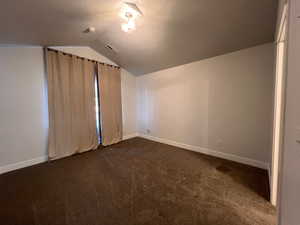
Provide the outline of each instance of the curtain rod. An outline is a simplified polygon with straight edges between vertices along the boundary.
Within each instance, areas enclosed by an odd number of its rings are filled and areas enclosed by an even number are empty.
[[[64,55],[72,56],[82,59],[86,59],[84,60],[90,61],[94,63],[98,63],[100,64],[109,66],[114,67],[120,69],[120,66],[117,66],[110,64],[98,61],[89,59],[84,57],[82,57],[68,53],[58,50],[46,47],[44,48],[49,51],[59,52],[63,54]]]

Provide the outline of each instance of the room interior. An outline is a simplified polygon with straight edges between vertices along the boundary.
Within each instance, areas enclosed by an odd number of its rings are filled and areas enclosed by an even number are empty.
[[[298,205],[300,201],[298,191],[300,185],[299,162],[300,125],[298,100],[300,96],[298,59],[300,55],[300,3],[296,0],[266,0],[258,1],[232,0],[224,2],[204,0],[198,1],[166,1],[132,0],[125,1],[83,0],[70,2],[65,0],[28,1],[4,0],[0,8],[0,101],[0,212],[0,224],[11,225],[115,225],[119,224],[206,225],[299,225]]]

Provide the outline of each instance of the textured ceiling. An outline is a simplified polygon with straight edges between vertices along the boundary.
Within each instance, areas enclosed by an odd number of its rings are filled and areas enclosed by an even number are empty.
[[[139,75],[211,57],[249,47],[273,41],[276,21],[277,0],[143,0],[131,1],[136,3],[145,15],[137,20],[137,30],[130,33],[124,33],[120,27],[122,20],[118,15],[123,1],[103,0],[1,0],[0,15],[0,25],[1,31],[0,44],[24,44],[49,46],[70,45],[88,45],[134,74]],[[94,26],[97,32],[87,34],[82,32],[89,26]],[[112,53],[104,47],[107,43],[113,46],[117,53]]]

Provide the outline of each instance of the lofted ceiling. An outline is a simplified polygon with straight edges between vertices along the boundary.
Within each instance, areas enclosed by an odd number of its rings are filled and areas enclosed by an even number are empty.
[[[14,44],[52,46],[81,45],[89,46],[134,74],[139,75],[219,55],[238,50],[273,41],[274,37],[276,20],[277,0],[138,0],[134,1],[142,11],[144,15],[137,20],[137,29],[130,33],[123,32],[120,27],[122,20],[119,15],[123,2],[119,0],[2,0],[0,10],[0,44]],[[96,33],[84,33],[84,29],[91,26],[96,28]],[[109,43],[117,52],[111,51],[104,47]]]

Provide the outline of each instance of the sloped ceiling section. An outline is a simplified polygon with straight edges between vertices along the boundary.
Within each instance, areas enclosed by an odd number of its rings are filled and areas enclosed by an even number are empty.
[[[0,10],[0,25],[1,31],[0,44],[12,44],[54,46],[65,45],[87,45],[120,65],[135,75],[139,75],[203,59],[249,47],[273,41],[276,21],[277,0],[228,0],[224,1],[216,0],[145,0],[129,1],[136,3],[143,12],[144,16],[138,19],[136,30],[130,33],[123,32],[120,27],[122,20],[118,14],[122,6],[122,1],[102,0],[28,0],[24,1],[16,0],[2,0]],[[97,32],[87,34],[83,32],[89,26],[95,27]],[[114,48],[115,52],[109,51],[104,45],[109,44]]]

